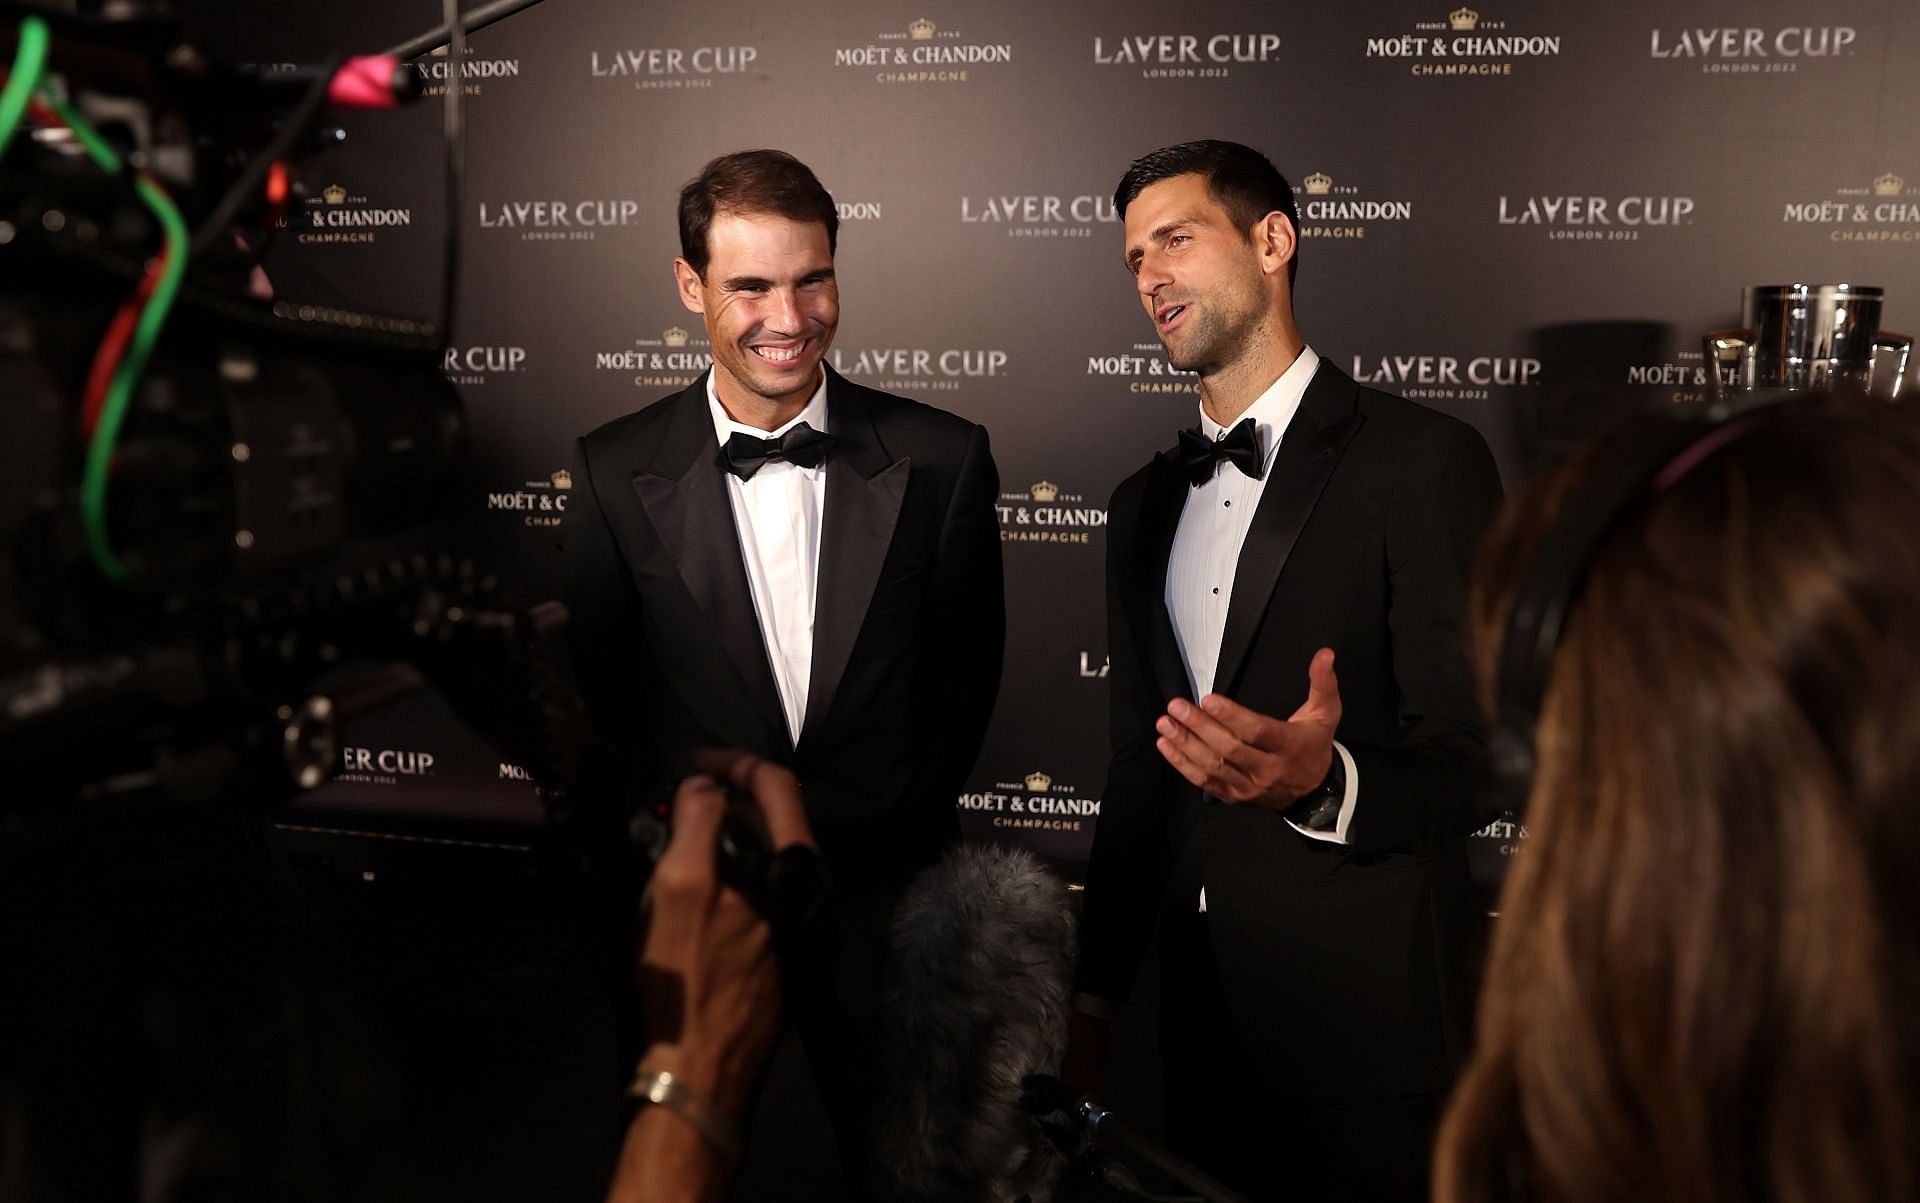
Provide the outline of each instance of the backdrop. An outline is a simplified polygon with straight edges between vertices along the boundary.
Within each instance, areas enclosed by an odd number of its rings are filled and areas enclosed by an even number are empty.
[[[1073,871],[1089,850],[1105,771],[1104,526],[1111,488],[1196,419],[1194,384],[1167,367],[1124,269],[1112,190],[1129,159],[1196,136],[1240,140],[1266,151],[1297,188],[1302,216],[1298,314],[1309,343],[1356,378],[1468,419],[1490,440],[1509,487],[1618,409],[1696,396],[1704,386],[1699,334],[1737,322],[1743,284],[1839,280],[1888,288],[1887,327],[1920,325],[1920,7],[1907,0],[1722,0],[1447,4],[1418,0],[1345,4],[845,2],[727,6],[550,0],[473,36],[461,79],[468,127],[466,198],[458,213],[445,212],[438,103],[347,119],[345,145],[309,162],[306,199],[271,245],[267,267],[281,295],[422,316],[438,311],[443,232],[456,221],[461,242],[460,308],[445,369],[464,397],[475,438],[475,473],[435,541],[486,557],[534,593],[548,589],[571,483],[562,471],[575,435],[692,382],[709,361],[700,323],[673,298],[674,195],[709,157],[740,148],[780,146],[811,164],[839,203],[842,322],[831,360],[848,377],[950,409],[989,427],[1000,471],[1009,635],[1004,684],[985,750],[959,806],[972,833],[1022,842]],[[311,807],[536,822],[539,801],[525,775],[466,734],[430,696],[365,721],[353,731],[339,778]],[[221,56],[300,62],[385,47],[438,22],[433,0],[345,0],[327,5],[203,7],[203,43]],[[1506,822],[1475,841],[1478,870],[1494,877],[1523,834]],[[455,85],[443,55],[417,65],[432,91]]]

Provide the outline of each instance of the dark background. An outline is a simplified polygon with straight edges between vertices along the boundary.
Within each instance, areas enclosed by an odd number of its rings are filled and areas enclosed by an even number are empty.
[[[553,0],[472,36],[456,371],[476,436],[476,481],[438,540],[485,555],[535,592],[546,587],[566,491],[552,481],[577,433],[671,392],[705,365],[700,325],[671,292],[676,189],[715,153],[770,144],[807,160],[845,209],[838,259],[844,307],[835,360],[848,374],[984,422],[1003,477],[1009,636],[1005,685],[965,811],[972,831],[1021,841],[1071,870],[1086,856],[1104,774],[1103,521],[1110,489],[1194,418],[1195,397],[1165,365],[1124,273],[1110,192],[1130,158],[1163,143],[1211,135],[1261,147],[1295,184],[1322,175],[1328,191],[1300,201],[1373,203],[1360,219],[1303,218],[1298,314],[1309,343],[1340,367],[1472,421],[1492,443],[1510,487],[1565,441],[1620,408],[1699,392],[1701,332],[1738,323],[1741,287],[1759,283],[1844,280],[1888,289],[1887,328],[1912,329],[1920,302],[1920,165],[1912,114],[1920,109],[1920,8],[1895,0],[1488,6],[1461,32],[1445,4],[1395,2],[1319,6],[860,2],[793,6],[640,5],[607,0]],[[282,230],[267,261],[280,295],[417,315],[438,311],[443,210],[439,99],[403,112],[350,116],[348,144],[308,164],[308,189],[345,188],[345,208],[404,209],[407,225],[370,228],[372,243],[314,243]],[[359,809],[467,807],[500,818],[536,813],[531,787],[429,705],[364,722],[354,747],[431,756],[429,770],[338,782],[318,803]],[[434,2],[199,6],[204,42],[215,55],[298,62],[387,46],[437,21]],[[532,229],[498,224],[513,203],[543,200],[606,214],[613,224]],[[1519,223],[1532,198],[1603,197],[1610,224]],[[995,60],[937,67],[893,64],[929,47]],[[1788,207],[1837,201],[1840,220],[1790,221]],[[1446,55],[1388,56],[1410,39],[1442,40]],[[1257,61],[1210,62],[1216,34]],[[1666,225],[1622,220],[1628,199],[1667,217]],[[1459,63],[1495,68],[1497,75],[1415,74]],[[965,73],[964,80],[883,81],[915,72]],[[1491,835],[1480,859],[1491,870],[1509,840]],[[1515,54],[1458,40],[1517,41]],[[1037,816],[1033,799],[1067,802]]]
[[[459,312],[449,367],[474,429],[475,465],[430,541],[487,560],[531,596],[550,592],[573,437],[688,384],[706,364],[701,325],[673,298],[674,194],[714,154],[775,145],[808,161],[844,208],[837,265],[844,303],[834,362],[851,377],[952,410],[989,427],[1002,477],[1009,636],[1004,683],[987,745],[960,806],[973,834],[1023,843],[1075,875],[1089,848],[1105,771],[1104,504],[1114,486],[1195,419],[1190,380],[1167,370],[1124,270],[1110,193],[1130,158],[1176,140],[1220,136],[1260,147],[1302,191],[1299,323],[1320,354],[1363,379],[1466,418],[1489,438],[1510,489],[1572,440],[1622,410],[1699,394],[1701,332],[1736,324],[1746,284],[1847,281],[1887,288],[1886,328],[1920,325],[1920,10],[1908,0],[1488,4],[1477,13],[1406,1],[1310,6],[1234,3],[713,5],[552,0],[473,36],[464,87],[468,175],[460,213],[444,208],[440,99],[395,113],[347,116],[347,144],[306,165],[310,200],[272,243],[266,266],[281,297],[420,317],[440,311],[442,238],[451,220],[461,235]],[[425,694],[364,720],[350,732],[341,777],[278,824],[288,846],[356,883],[319,878],[392,1028],[408,1134],[431,1167],[402,1197],[591,1197],[617,1135],[615,1025],[575,902],[540,886],[535,787]],[[438,22],[433,0],[197,5],[197,40],[215,57],[294,62],[382,49]],[[757,1142],[830,1148],[793,1097],[790,1048],[770,1084]],[[1602,199],[1609,222],[1509,221],[1569,197]],[[1491,883],[1522,834],[1498,824],[1475,843],[1478,870]],[[814,1184],[749,1168],[742,1197],[813,1198]],[[534,201],[558,202],[567,225],[502,224]],[[326,225],[350,211],[384,212],[384,225]],[[915,66],[929,49],[983,61]],[[1211,61],[1214,44],[1248,49],[1248,61]],[[1121,1085],[1151,1107],[1151,1078]],[[370,241],[317,240],[338,228]],[[1131,1017],[1136,1050],[1151,1018]],[[421,68],[444,85],[444,58]]]

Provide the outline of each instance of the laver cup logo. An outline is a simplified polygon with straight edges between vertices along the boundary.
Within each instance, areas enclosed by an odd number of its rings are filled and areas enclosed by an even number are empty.
[[[639,201],[623,198],[598,199],[516,199],[478,202],[478,228],[491,233],[511,232],[523,241],[593,241],[604,230],[625,228],[640,222],[641,212]]]
[[[341,762],[337,780],[364,784],[397,785],[402,777],[418,777],[432,775],[435,758],[433,754],[421,750],[379,749],[348,746],[341,748]]]
[[[1412,400],[1487,400],[1493,387],[1534,385],[1540,382],[1543,363],[1538,358],[1514,356],[1461,356],[1441,354],[1354,354],[1350,374],[1359,382],[1374,385]]]
[[[1803,60],[1822,61],[1854,55],[1859,32],[1851,26],[1791,26],[1783,28],[1747,27],[1700,27],[1653,29],[1650,35],[1650,58],[1697,65],[1699,72],[1712,75],[1794,74]]]
[[[522,346],[475,345],[463,347],[448,347],[444,353],[443,370],[449,381],[457,385],[470,386],[485,385],[491,377],[520,373],[526,369],[527,348]]]
[[[874,82],[884,84],[953,84],[970,82],[982,67],[990,72],[1013,60],[1013,45],[1009,42],[979,39],[921,16],[903,28],[878,32],[865,44],[839,47],[832,52],[832,65],[837,68],[870,72]]]
[[[719,46],[606,48],[590,50],[590,73],[594,79],[628,84],[638,90],[713,88],[717,81],[741,78],[759,69],[760,50],[750,45]]]
[[[1006,350],[989,348],[883,348],[855,349],[836,346],[829,351],[829,360],[836,371],[871,387],[910,395],[934,392],[959,392],[969,383],[1007,375],[1010,357]]]
[[[1093,60],[1096,64],[1134,69],[1142,79],[1220,79],[1232,76],[1233,68],[1278,63],[1282,41],[1278,33],[1211,33],[1147,34],[1123,33],[1096,35],[1093,40]]]
[[[1616,197],[1597,195],[1501,196],[1497,197],[1496,219],[1500,226],[1532,227],[1543,231],[1548,241],[1639,241],[1643,230],[1669,229],[1693,224],[1696,202],[1688,196],[1635,195]]]
[[[1511,76],[1518,60],[1558,57],[1561,53],[1561,36],[1511,30],[1507,22],[1464,5],[1449,12],[1443,20],[1416,22],[1411,33],[1366,38],[1365,58],[1407,61],[1409,74],[1419,77],[1492,77]]]
[[[1120,222],[1119,213],[1110,195],[1091,193],[1070,196],[1048,193],[997,193],[961,196],[959,200],[961,222],[970,227],[1004,231],[1008,237],[1037,238],[1091,238],[1100,226]]]

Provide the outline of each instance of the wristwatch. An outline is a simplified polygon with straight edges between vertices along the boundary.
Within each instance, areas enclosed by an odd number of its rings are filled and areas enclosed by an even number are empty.
[[[1319,786],[1297,800],[1281,812],[1283,817],[1298,827],[1317,832],[1334,832],[1346,792],[1346,777],[1343,757],[1336,748],[1332,753],[1328,772]]]

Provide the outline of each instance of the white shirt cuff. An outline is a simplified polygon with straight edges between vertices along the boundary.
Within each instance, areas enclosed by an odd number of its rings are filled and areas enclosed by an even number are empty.
[[[1341,758],[1345,776],[1345,790],[1334,829],[1330,831],[1317,831],[1289,822],[1295,830],[1308,837],[1332,843],[1349,844],[1348,833],[1357,797],[1358,773],[1356,764],[1350,752],[1336,739],[1332,745],[1335,753]]]

